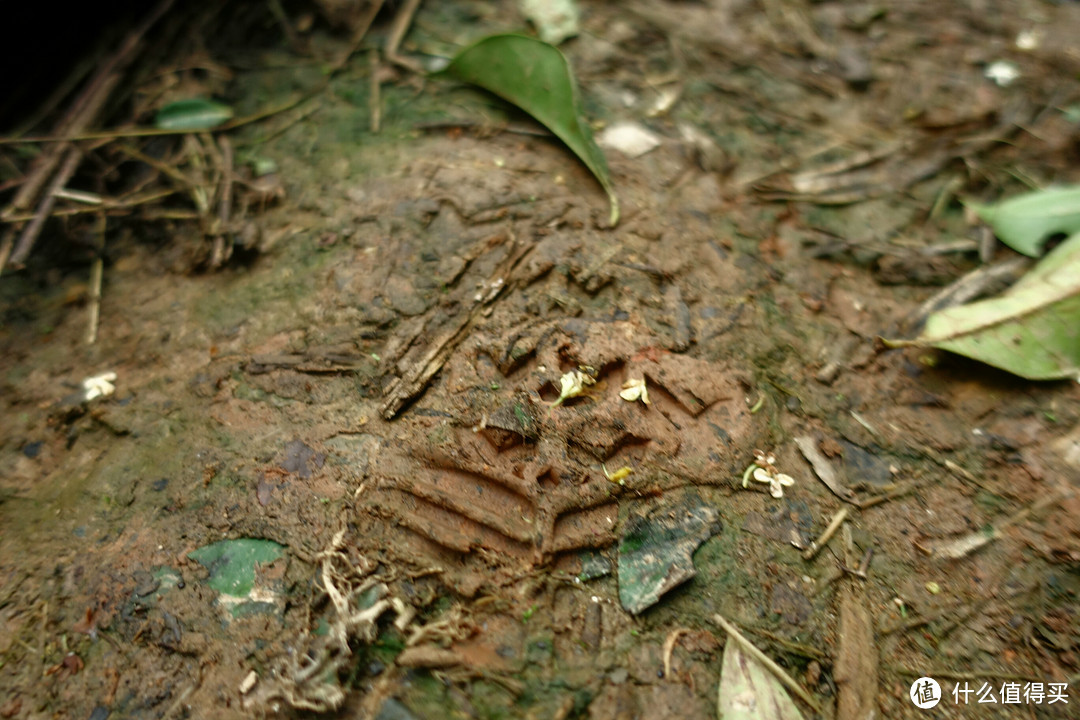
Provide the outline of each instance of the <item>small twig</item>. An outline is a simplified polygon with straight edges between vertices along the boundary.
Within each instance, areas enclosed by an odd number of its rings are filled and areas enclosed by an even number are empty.
[[[905,318],[904,325],[912,332],[920,328],[931,314],[943,309],[968,302],[984,294],[988,291],[1010,284],[1023,275],[1031,264],[1031,259],[1021,257],[1006,260],[996,264],[978,268],[963,276],[935,294]]]
[[[982,483],[970,471],[949,459],[945,459],[944,464],[945,468],[954,474],[967,481],[981,488],[985,489]]]
[[[14,240],[15,232],[14,228],[9,227],[0,240],[0,274],[6,266],[14,245]]]
[[[189,189],[194,186],[194,182],[172,165],[159,159],[149,156],[137,149],[125,144],[117,144],[116,149],[135,160],[146,164],[167,176],[184,189]]]
[[[348,47],[337,60],[331,68],[331,75],[343,68],[354,53],[358,50],[372,23],[384,4],[384,0],[372,0],[368,5],[368,14],[356,24]]]
[[[42,604],[42,609],[41,624],[39,642],[41,663],[43,668],[47,665],[46,649],[47,639],[48,611],[48,607],[49,603],[46,599]]]
[[[957,477],[971,484],[984,490],[988,490],[985,483],[981,481],[967,469],[951,460],[946,458],[939,452],[927,445],[922,444],[918,444],[916,449],[928,458],[940,466],[952,473]]]
[[[740,633],[736,627],[717,613],[712,616],[712,620],[726,631],[732,639],[736,640],[747,653],[773,673],[782,684],[793,692],[809,706],[817,712],[822,712],[821,705],[782,668],[763,652],[751,643]]]
[[[21,186],[26,180],[25,175],[20,177],[14,177],[0,183],[0,193],[6,192],[14,188]]]
[[[145,220],[166,220],[189,221],[196,221],[201,219],[202,215],[196,210],[177,208],[173,209],[165,208],[161,209],[157,208],[150,208],[142,213],[140,217]]]
[[[113,130],[27,137],[0,137],[0,145],[24,143],[42,144],[47,143],[62,143],[91,140],[109,140],[127,138],[184,135],[190,130],[147,128],[127,128]],[[213,132],[223,132],[260,121],[268,117],[288,111],[323,91],[328,84],[325,80],[310,90],[300,94],[280,104],[244,117],[234,119],[214,128]]]
[[[112,215],[124,214],[111,211],[126,210],[150,203],[154,203],[177,192],[175,189],[167,188],[141,193],[135,193],[124,197],[116,198],[101,197],[101,206],[70,207],[61,209],[56,209],[51,213],[51,217],[69,217],[83,214],[96,213],[106,210]],[[12,223],[31,221],[34,215],[16,215],[11,218]],[[184,214],[185,218],[190,216]]]
[[[416,11],[420,5],[420,0],[406,0],[405,4],[401,7],[394,19],[385,50],[386,57],[390,62],[399,65],[419,74],[424,72],[422,67],[416,61],[398,54],[400,46],[411,24]]]
[[[320,109],[320,102],[311,102],[309,106],[305,108],[298,108],[297,112],[275,128],[271,129],[268,134],[237,143],[241,147],[254,147],[268,142],[276,138]],[[306,98],[305,103],[313,98]]]
[[[233,171],[233,154],[231,144],[226,136],[221,136],[219,140],[222,183],[219,206],[219,223],[213,238],[213,246],[209,263],[211,268],[217,268],[227,261],[232,253],[232,245],[231,241],[226,247],[226,237],[229,233],[229,224],[232,199]]]
[[[744,628],[745,631],[756,636],[760,636],[789,654],[810,659],[822,660],[829,655],[824,651],[794,642],[761,628],[749,627],[751,628]]]
[[[104,202],[103,197],[99,194],[90,192],[73,190],[66,188],[61,188],[53,194],[55,198],[68,200],[94,206],[101,206]]]
[[[90,124],[119,80],[119,76],[99,71],[79,97],[74,102],[72,107],[59,124],[59,134],[64,135],[81,132]],[[9,205],[4,211],[4,220],[9,213],[29,209],[43,187],[52,176],[68,147],[65,143],[45,150],[33,164],[24,182]],[[25,139],[14,137],[11,142],[25,142]]]
[[[55,201],[55,192],[64,186],[76,170],[82,153],[78,148],[62,144],[42,153],[2,216],[6,221],[11,214],[29,209],[50,177],[54,178],[45,197],[39,201],[34,217],[12,249],[11,240],[13,230],[0,243],[0,274],[9,261],[21,265],[25,260]],[[129,33],[120,47],[98,70],[75,100],[57,127],[60,135],[78,134],[94,121],[121,77],[121,71],[132,60],[143,36],[170,8],[174,0],[162,0],[139,26]],[[25,142],[25,138],[0,138],[0,142]],[[58,175],[52,175],[63,157],[63,164]]]
[[[1026,520],[1030,516],[1073,495],[1074,491],[1070,487],[1062,485],[1058,490],[1035,501],[1011,515],[992,524],[989,529],[975,532],[957,539],[936,543],[931,546],[932,555],[938,558],[958,559],[967,555],[1002,537],[1005,530]]]
[[[919,488],[920,484],[915,481],[908,481],[897,484],[891,489],[879,495],[857,501],[857,506],[861,509],[866,509],[882,503],[891,500],[901,497]]]
[[[863,580],[867,579],[867,575],[870,563],[873,556],[873,548],[867,548],[865,552],[858,568],[852,573]]]
[[[370,68],[370,97],[369,101],[370,115],[370,131],[374,134],[379,133],[381,122],[381,85],[379,56],[377,50],[373,49],[369,52]]]
[[[664,643],[663,652],[664,676],[665,680],[669,680],[671,675],[671,661],[673,652],[679,638],[683,635],[689,634],[690,630],[683,628],[677,628],[669,633]]]
[[[185,151],[188,155],[188,159],[196,177],[189,189],[192,200],[195,205],[200,217],[204,219],[209,211],[209,198],[206,191],[208,182],[204,158],[205,150],[195,135],[187,134],[184,138]]]
[[[95,229],[96,241],[96,251],[94,260],[91,267],[89,300],[89,320],[86,340],[88,344],[94,344],[97,340],[102,292],[103,268],[103,256],[105,244],[105,234],[107,222],[107,216],[102,212],[98,217]]]
[[[804,560],[808,561],[814,558],[820,550],[829,540],[841,525],[848,515],[848,508],[844,507],[834,515],[829,524],[816,541],[813,541],[809,547],[804,552],[802,556]]]
[[[875,439],[880,440],[882,436],[872,424],[858,413],[852,410],[849,413],[852,418],[869,432]]]
[[[74,173],[82,157],[82,151],[76,147],[72,147],[69,151],[65,160],[35,212],[34,217],[21,234],[10,256],[11,263],[20,267],[25,261],[44,225],[55,203],[57,192],[64,186]],[[5,268],[0,265],[0,273]]]

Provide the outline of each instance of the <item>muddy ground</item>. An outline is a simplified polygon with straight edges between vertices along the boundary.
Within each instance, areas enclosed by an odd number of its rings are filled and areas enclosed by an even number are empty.
[[[110,219],[98,341],[87,345],[86,253],[72,252],[72,224],[52,220],[27,268],[2,276],[0,461],[0,717],[242,717],[338,704],[328,716],[398,718],[713,718],[726,635],[711,618],[725,616],[809,691],[826,717],[923,717],[907,697],[916,677],[937,677],[947,697],[926,717],[1077,717],[1080,670],[1080,409],[1077,383],[1030,383],[955,356],[915,349],[885,350],[876,338],[906,335],[921,303],[973,269],[1013,257],[965,214],[959,198],[995,199],[1034,186],[1077,181],[1080,7],[1068,2],[860,3],[764,1],[582,3],[582,34],[563,46],[579,78],[587,116],[599,126],[634,120],[659,135],[659,146],[638,158],[606,150],[623,215],[613,229],[600,185],[562,145],[487,95],[385,65],[380,133],[371,133],[370,57],[363,51],[298,111],[230,132],[237,150],[276,162],[280,192],[248,216],[260,243],[216,272],[197,272],[207,244],[190,222],[129,214]],[[317,15],[303,55],[280,38],[257,47],[208,45],[207,56],[233,74],[220,95],[247,114],[320,81],[320,60],[342,50],[347,33]],[[424,2],[402,47],[414,56],[443,54],[489,32],[527,27],[511,5]],[[623,598],[637,541],[657,525],[691,551],[696,574],[644,609]],[[284,550],[257,566],[255,594],[238,614],[208,582],[220,567],[190,554],[223,539],[269,539]],[[955,704],[954,684],[1068,683],[1068,703]],[[776,499],[765,484],[741,482],[758,449],[795,482]],[[556,405],[562,375],[586,366],[596,377],[584,395]],[[115,394],[82,403],[78,383],[105,370],[117,373]],[[842,508],[845,527],[808,560],[810,544]],[[995,60],[1012,61],[1020,77],[1001,87],[984,74]],[[645,378],[651,404],[619,398],[625,380]],[[821,481],[796,440],[837,473],[832,490]],[[394,8],[379,16],[369,42],[383,42]]]

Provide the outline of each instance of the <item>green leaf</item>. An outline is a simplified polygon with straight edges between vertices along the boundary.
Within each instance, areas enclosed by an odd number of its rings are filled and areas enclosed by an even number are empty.
[[[1028,379],[1045,380],[1068,378],[1080,379],[1080,232],[1073,235],[1052,251],[1023,278],[999,297],[944,310],[931,315],[922,334],[913,341],[885,341],[892,346],[920,345],[936,347],[970,357]]]
[[[707,539],[722,530],[718,512],[695,495],[689,495],[676,505],[666,507],[643,516],[635,515],[629,519],[618,549],[618,586],[620,601],[624,609],[635,616],[655,604],[663,594],[694,576],[693,553]]]
[[[1036,191],[1013,197],[993,205],[984,205],[973,202],[965,203],[991,226],[999,239],[1020,253],[1036,258],[1041,252],[1042,243],[1048,236],[1057,233],[1073,234],[1080,231],[1080,186],[1069,186]]]
[[[718,695],[718,717],[724,720],[802,720],[802,715],[778,679],[750,655],[742,650],[740,643],[729,637],[725,645]]]
[[[517,34],[501,34],[487,37],[462,50],[451,61],[445,72],[461,80],[478,86],[512,103],[532,116],[555,134],[581,159],[599,181],[608,195],[611,208],[610,222],[613,227],[619,220],[619,206],[604,155],[594,142],[588,126],[581,117],[577,86],[567,60],[557,48],[537,39]]]
[[[233,117],[233,109],[226,105],[210,100],[196,98],[172,102],[159,110],[155,118],[155,125],[158,129],[194,132],[211,129],[220,125]]]
[[[219,541],[190,552],[187,556],[210,569],[208,585],[216,591],[238,596],[248,594],[255,584],[255,565],[273,562],[283,555],[284,546],[269,540],[250,538],[240,538]]]

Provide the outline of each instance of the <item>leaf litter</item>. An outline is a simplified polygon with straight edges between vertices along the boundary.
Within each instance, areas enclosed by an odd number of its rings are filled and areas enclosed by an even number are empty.
[[[1080,233],[1066,240],[1048,254],[1020,280],[999,297],[939,311],[930,315],[921,334],[914,341],[889,341],[893,346],[917,345],[934,347],[967,356],[1032,380],[1080,379]]]

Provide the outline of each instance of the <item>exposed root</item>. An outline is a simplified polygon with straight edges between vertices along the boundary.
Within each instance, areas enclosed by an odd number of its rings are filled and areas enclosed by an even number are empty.
[[[333,609],[333,615],[326,636],[313,637],[308,629],[298,638],[292,650],[244,700],[244,709],[263,708],[277,711],[282,701],[294,708],[324,712],[338,708],[345,700],[346,694],[339,681],[339,673],[352,657],[350,642],[365,644],[373,642],[377,634],[377,621],[388,610],[397,613],[399,623],[412,617],[414,610],[398,598],[389,596],[389,588],[372,574],[375,565],[362,557],[356,563],[343,550],[344,529],[334,536],[329,548],[315,556],[321,563],[322,582]],[[366,604],[360,608],[361,597]]]

